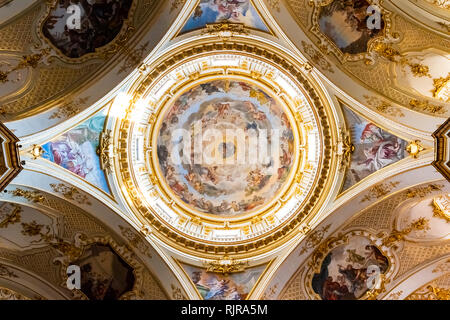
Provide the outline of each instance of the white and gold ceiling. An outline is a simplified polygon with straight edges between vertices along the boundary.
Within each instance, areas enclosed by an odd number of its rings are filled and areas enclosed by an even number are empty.
[[[450,84],[450,3],[444,0],[166,0],[71,0],[0,0],[0,140],[2,147],[0,170],[0,299],[205,299],[209,300],[278,299],[450,299],[450,150],[449,146]],[[203,121],[204,129],[221,128],[243,133],[252,128],[282,130],[280,157],[256,169],[254,165],[170,166],[167,161],[174,143],[168,136],[178,129],[192,127],[195,120]],[[82,290],[68,290],[66,267],[75,264],[82,268]],[[71,3],[82,7],[82,23],[77,31],[66,28]],[[242,148],[229,139],[218,146],[224,158],[235,158]],[[373,8],[379,8],[379,28],[368,28]],[[374,286],[367,285],[374,270],[380,274]]]

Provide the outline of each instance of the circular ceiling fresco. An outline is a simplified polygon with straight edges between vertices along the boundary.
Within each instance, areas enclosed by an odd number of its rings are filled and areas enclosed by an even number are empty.
[[[135,216],[145,225],[149,227],[160,240],[183,250],[193,250],[206,256],[223,252],[244,253],[287,240],[286,234],[295,234],[296,226],[312,218],[326,198],[324,190],[330,188],[335,172],[335,162],[331,155],[332,145],[337,136],[331,109],[324,107],[325,96],[317,94],[321,89],[305,78],[295,60],[285,59],[280,67],[280,57],[286,52],[240,52],[241,49],[252,50],[247,40],[245,46],[238,45],[233,51],[214,50],[210,44],[179,52],[167,52],[168,56],[143,71],[129,91],[130,104],[117,120],[114,130],[114,142],[118,147],[114,166],[118,185]]]
[[[248,82],[226,79],[202,83],[184,93],[168,108],[159,130],[157,146],[159,163],[163,179],[175,196],[183,201],[189,208],[203,213],[221,216],[234,216],[257,210],[271,202],[281,190],[290,175],[294,163],[295,151],[295,139],[290,120],[285,111],[275,99],[258,87]]]

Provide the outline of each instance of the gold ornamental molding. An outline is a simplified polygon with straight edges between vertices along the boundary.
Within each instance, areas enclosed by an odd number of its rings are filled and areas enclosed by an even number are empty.
[[[352,156],[355,150],[355,146],[352,141],[350,132],[349,131],[344,129],[345,128],[341,128],[340,133],[341,131],[341,140],[339,144],[338,144],[336,148],[338,153],[339,154],[341,159],[340,164],[340,172],[344,172],[350,167],[351,163]]]
[[[432,165],[450,182],[450,118],[433,134],[435,141],[435,160]]]
[[[23,56],[20,61],[17,62],[16,66],[12,66],[9,70],[0,71],[0,84],[5,84],[5,83],[18,81],[20,79],[11,79],[10,75],[15,72],[29,68],[35,69],[41,64],[45,61],[50,52],[50,49],[44,49],[37,53]]]
[[[112,141],[111,132],[111,130],[103,131],[100,137],[100,142],[97,151],[97,153],[100,159],[100,165],[103,170],[108,174],[111,173],[112,169],[111,160],[111,154],[110,150]]]
[[[208,39],[194,41],[165,54],[151,66],[146,66],[141,77],[132,87],[121,112],[124,116],[116,122],[116,127],[112,134],[114,150],[118,152],[113,165],[117,180],[123,186],[122,191],[130,206],[143,225],[151,225],[155,235],[163,241],[182,251],[209,259],[218,254],[243,256],[257,252],[266,252],[290,239],[301,224],[312,217],[319,208],[337,170],[337,161],[332,148],[338,135],[328,100],[315,83],[306,78],[301,65],[284,52],[267,44],[242,36],[236,36],[220,41]],[[252,83],[273,92],[289,110],[293,123],[302,128],[303,135],[311,130],[317,130],[316,140],[322,145],[316,150],[318,156],[316,165],[300,162],[295,167],[302,171],[292,175],[295,179],[289,177],[285,193],[280,195],[278,200],[256,212],[231,218],[218,217],[193,211],[178,200],[164,182],[155,161],[158,157],[153,142],[162,120],[164,107],[188,89],[203,83],[220,79]],[[277,72],[285,76],[286,82],[296,86],[305,98],[292,101],[286,88],[274,81]],[[144,151],[144,157],[137,162],[130,157],[130,148],[136,148],[137,144],[134,138],[136,132],[142,136],[138,150]],[[158,91],[174,74],[177,81],[164,87],[165,92],[160,94],[157,100],[148,101],[149,96]],[[214,66],[207,60],[213,57],[219,61],[233,58],[240,62],[229,66],[222,65]],[[228,239],[219,240],[210,237],[221,232],[239,234]],[[291,203],[291,208],[284,212],[285,220],[279,220],[276,215],[279,208],[288,207],[285,203]],[[305,145],[298,150],[297,160],[306,159],[307,150]],[[253,65],[265,66],[261,71],[251,69]],[[185,63],[193,67],[190,72],[182,68]],[[139,187],[139,180],[145,181],[143,188]],[[301,110],[311,110],[302,115]],[[135,119],[144,119],[141,124]],[[305,186],[306,180],[311,188]]]
[[[433,199],[433,204],[432,202],[433,208],[434,216],[443,219],[448,223],[450,222],[450,194],[445,194],[447,195],[442,195],[437,197]]]
[[[0,287],[0,301],[13,301],[15,300],[20,301],[31,300],[31,299],[19,293],[7,288]],[[2,6],[0,0],[0,7]]]
[[[20,197],[25,199],[30,202],[37,204],[43,204],[46,200],[43,194],[39,191],[37,191],[33,190],[33,191],[17,188],[13,190],[9,190],[8,193],[12,195],[14,197]]]
[[[367,0],[369,5],[375,5],[379,8],[382,19],[383,27],[382,32],[368,41],[367,46],[367,52],[355,54],[345,53],[339,49],[337,45],[326,35],[321,31],[319,26],[320,15],[323,8],[331,5],[334,0],[309,0],[308,4],[313,7],[311,22],[312,26],[310,30],[313,34],[319,38],[319,42],[318,46],[323,53],[328,54],[331,52],[341,63],[365,60],[367,64],[374,64],[374,54],[376,51],[377,44],[384,43],[391,43],[398,42],[400,38],[400,34],[392,32],[391,12],[382,7],[382,1],[372,0]]]
[[[406,236],[407,236],[414,231],[424,230],[428,230],[430,229],[429,224],[429,220],[424,218],[420,218],[410,223],[411,224],[402,230],[395,230],[397,229],[392,230],[390,234],[385,237],[382,241],[383,245],[387,247],[394,246],[399,242],[404,240]],[[381,237],[385,234],[380,232],[379,236]]]
[[[8,203],[4,203],[4,204],[0,206],[0,229],[5,229],[12,225],[16,224],[21,222],[21,214],[23,211],[22,207],[16,204]]]
[[[207,268],[207,272],[218,273],[225,275],[227,275],[231,273],[235,273],[244,272],[249,265],[248,260],[247,262],[239,261],[229,257],[230,256],[225,255],[222,259],[208,262],[205,262],[205,267]]]
[[[19,139],[2,123],[0,121],[0,142],[1,146],[0,151],[0,192],[2,192],[8,185],[20,172],[23,168],[20,160],[18,146]]]
[[[422,300],[439,300],[446,301],[450,300],[450,289],[442,288],[438,287],[433,284],[429,284],[431,285],[427,285],[425,289],[418,290],[413,293],[406,298],[405,300],[415,300],[413,301]]]
[[[0,8],[8,4],[14,0],[0,0]]]
[[[449,73],[446,78],[442,77],[441,78],[433,79],[433,81],[434,89],[432,90],[433,96],[433,97],[441,100],[447,103],[450,102],[450,73]]]
[[[60,256],[56,258],[54,262],[61,265],[60,272],[61,279],[64,279],[60,286],[67,287],[67,281],[68,277],[67,272],[68,267],[82,257],[86,249],[93,245],[101,245],[109,247],[115,253],[133,270],[134,282],[133,287],[118,298],[121,300],[131,300],[142,299],[144,279],[144,266],[137,259],[133,251],[131,251],[127,245],[120,245],[113,240],[110,236],[88,238],[85,234],[79,233],[74,236],[74,241],[69,241],[58,239],[50,239],[49,243],[57,250]],[[74,299],[85,300],[89,299],[85,293],[80,290],[76,289],[72,292]]]
[[[58,48],[51,41],[43,32],[44,25],[51,13],[59,4],[60,0],[46,0],[46,10],[39,21],[38,36],[42,42],[52,49],[52,53],[56,53],[59,58],[68,63],[82,63],[96,58],[104,60],[109,58],[120,51],[125,48],[130,38],[134,35],[136,28],[133,23],[138,1],[134,0],[132,2],[128,14],[128,18],[123,21],[123,24],[121,29],[114,39],[105,45],[95,49],[95,52],[85,54],[78,58],[71,58],[66,55]]]

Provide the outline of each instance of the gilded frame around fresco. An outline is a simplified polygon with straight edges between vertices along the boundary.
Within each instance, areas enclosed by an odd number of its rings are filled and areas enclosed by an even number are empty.
[[[363,230],[352,230],[345,233],[339,233],[335,236],[332,236],[323,241],[312,253],[305,263],[307,263],[302,282],[307,294],[314,300],[321,300],[320,296],[314,292],[312,285],[312,281],[314,274],[319,273],[324,260],[330,252],[340,246],[348,244],[353,237],[360,237],[365,238],[382,253],[383,256],[387,258],[388,262],[388,267],[385,273],[381,275],[380,287],[367,291],[359,300],[374,300],[378,295],[383,293],[386,289],[385,287],[391,279],[395,269],[395,257],[390,249],[380,245],[379,242],[379,238],[370,232]],[[286,288],[290,286],[287,284]]]
[[[108,246],[125,262],[133,269],[133,274],[135,278],[135,282],[132,290],[124,293],[120,298],[120,300],[132,300],[141,297],[141,293],[143,284],[143,265],[137,261],[134,253],[125,245],[121,246],[116,243],[110,236],[97,237],[87,238],[86,235],[80,233],[75,235],[72,247],[66,254],[55,259],[55,263],[59,263],[61,265],[60,270],[60,275],[63,280],[61,284],[62,287],[66,287],[68,276],[66,272],[70,264],[74,262],[82,256],[85,249],[92,245],[98,244]],[[88,300],[88,298],[81,290],[75,289],[73,292],[73,298],[81,300]]]
[[[128,14],[128,18],[124,20],[121,30],[114,39],[104,46],[97,48],[94,52],[86,54],[78,58],[71,58],[62,53],[60,49],[55,46],[43,33],[44,24],[51,12],[58,4],[59,0],[46,0],[46,5],[45,12],[38,21],[38,29],[37,34],[40,41],[50,47],[60,59],[67,63],[76,64],[85,62],[94,59],[105,59],[119,52],[133,35],[135,31],[134,18],[138,0],[133,0]]]
[[[133,93],[130,104],[127,108],[128,113],[133,110],[133,106],[147,90],[148,86],[179,62],[192,57],[219,51],[223,53],[230,52],[234,54],[257,55],[272,63],[280,65],[283,70],[287,70],[291,77],[300,83],[318,114],[324,146],[319,176],[315,179],[315,186],[302,210],[298,210],[290,220],[268,234],[261,235],[252,240],[239,243],[220,244],[203,240],[199,243],[199,239],[180,234],[173,226],[167,225],[158,218],[158,214],[152,208],[147,208],[139,198],[139,192],[135,189],[128,159],[128,134],[131,124],[130,120],[122,120],[120,126],[114,131],[114,143],[119,146],[117,152],[119,156],[114,165],[116,172],[122,174],[117,180],[127,186],[121,190],[130,203],[133,210],[138,212],[138,217],[144,225],[151,224],[158,238],[184,252],[192,252],[207,257],[218,254],[224,253],[247,255],[251,252],[265,252],[277,243],[286,241],[293,236],[293,232],[300,223],[312,218],[311,211],[319,210],[317,204],[324,201],[324,194],[321,190],[328,189],[336,171],[335,165],[336,161],[332,146],[337,138],[334,128],[337,127],[329,117],[330,103],[326,97],[316,91],[315,85],[305,78],[305,74],[300,69],[286,54],[266,44],[256,43],[248,38],[240,39],[236,37],[231,40],[227,39],[219,42],[213,42],[211,38],[198,42],[188,44],[172,53],[167,61],[164,56],[151,67],[147,66],[148,75],[143,78],[131,89]],[[286,233],[291,235],[286,237]]]
[[[377,5],[379,8],[385,24],[382,34],[372,39],[368,43],[368,50],[364,53],[355,54],[343,53],[332,40],[321,31],[319,25],[319,18],[322,8],[331,4],[335,0],[309,0],[308,4],[313,7],[313,10],[311,18],[311,26],[310,30],[319,40],[318,47],[327,55],[330,51],[341,63],[354,62],[362,60],[366,60],[366,63],[371,64],[376,44],[381,43],[387,43],[399,41],[399,34],[392,31],[391,12],[383,8],[383,0],[367,0],[368,3],[372,5]]]

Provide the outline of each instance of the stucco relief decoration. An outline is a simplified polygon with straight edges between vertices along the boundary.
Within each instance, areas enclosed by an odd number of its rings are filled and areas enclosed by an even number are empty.
[[[393,48],[382,48],[382,46],[377,46],[376,51],[385,59],[391,62],[389,73],[392,78],[393,82],[398,89],[406,94],[412,93],[421,98],[418,100],[430,100],[430,105],[436,105],[436,109],[427,111],[438,115],[445,114],[446,108],[442,104],[448,103],[450,98],[450,86],[449,82],[450,76],[449,69],[442,66],[447,66],[450,62],[450,55],[444,51],[430,48],[422,51],[413,51],[401,52]]]
[[[102,111],[78,126],[42,146],[43,151],[42,158],[52,162],[78,176],[107,193],[111,192],[110,191],[105,173],[102,169],[102,161],[99,147],[101,146],[101,136],[107,116],[105,111]]]
[[[348,164],[348,168],[343,188],[343,192],[354,185],[370,175],[403,159],[407,156],[406,147],[408,142],[384,130],[375,124],[370,122],[347,107],[346,105],[342,104],[345,118],[347,124],[351,135],[351,142],[353,145],[353,152],[349,155],[351,159]]]
[[[252,290],[257,283],[262,273],[264,272],[266,265],[250,268],[244,272],[228,274],[212,273],[204,269],[198,267],[187,265],[182,266],[191,279],[201,297],[205,300],[247,300],[252,291]]]
[[[39,67],[50,64],[49,59],[50,51],[47,47],[46,49],[32,49],[32,52],[28,54],[21,54],[16,52],[0,53],[0,115],[7,114],[11,110],[5,109],[1,106],[1,102],[9,101],[24,91],[28,90],[33,84],[33,78],[38,72]]]
[[[16,301],[30,300],[30,299],[20,294],[9,289],[0,287],[0,301]],[[0,8],[1,6],[1,1],[0,3]]]
[[[419,243],[423,243],[444,242],[450,239],[450,234],[448,226],[449,217],[448,216],[449,210],[448,210],[450,199],[448,194],[434,195],[430,194],[423,197],[419,197],[409,198],[404,202],[394,211],[395,215],[394,230],[389,237],[385,239],[385,243],[389,244],[396,239]]]
[[[14,204],[5,202],[0,204],[0,229],[4,229],[8,228],[8,226],[22,222],[21,221],[21,214],[24,210],[18,205]]]
[[[14,0],[0,0],[0,7],[1,7],[5,6],[13,1]]]

